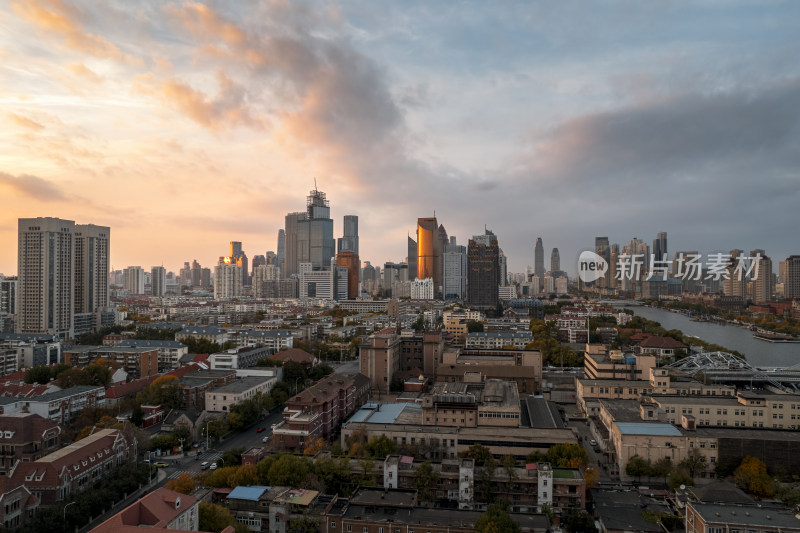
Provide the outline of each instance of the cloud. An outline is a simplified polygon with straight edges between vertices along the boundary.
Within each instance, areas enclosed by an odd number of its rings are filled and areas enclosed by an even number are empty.
[[[87,81],[95,83],[99,83],[104,81],[104,78],[81,63],[76,63],[68,65],[69,70],[74,74],[79,77]]]
[[[7,113],[8,117],[19,126],[35,130],[40,130],[44,129],[44,126],[38,122],[26,117],[12,113]]]
[[[0,186],[7,188],[18,193],[44,202],[61,201],[66,201],[67,197],[56,185],[51,182],[39,177],[31,175],[24,175],[14,176],[4,172],[0,172]]]
[[[133,65],[143,65],[142,61],[121,51],[116,45],[101,36],[86,32],[83,27],[88,15],[75,6],[66,4],[60,0],[26,0],[22,2],[16,2],[11,5],[16,14],[46,32],[58,35],[68,47],[79,52],[103,59],[112,59]]]

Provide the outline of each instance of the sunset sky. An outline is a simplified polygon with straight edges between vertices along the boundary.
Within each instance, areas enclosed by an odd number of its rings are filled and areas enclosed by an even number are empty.
[[[574,275],[578,250],[592,247],[597,234],[624,243],[637,236],[651,243],[658,231],[668,231],[670,251],[762,248],[777,262],[800,249],[800,2],[770,1],[641,2],[637,1],[461,2],[176,2],[0,0],[0,273],[16,274],[18,217],[53,216],[112,227],[112,266],[163,264],[176,272],[185,260],[212,266],[231,240],[241,240],[249,257],[273,249],[286,212],[302,210],[315,178],[331,202],[335,236],[340,236],[343,214],[359,215],[362,261],[401,261],[417,217],[436,215],[461,244],[487,226],[497,234],[513,273],[533,263],[535,237],[543,237],[548,267],[551,247],[560,247],[563,266]]]

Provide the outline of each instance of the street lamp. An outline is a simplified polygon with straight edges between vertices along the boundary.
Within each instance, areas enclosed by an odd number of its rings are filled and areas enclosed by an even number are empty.
[[[78,503],[74,501],[72,501],[64,506],[63,511],[63,521],[66,526],[66,521],[65,523],[66,517],[66,510],[68,506]]]

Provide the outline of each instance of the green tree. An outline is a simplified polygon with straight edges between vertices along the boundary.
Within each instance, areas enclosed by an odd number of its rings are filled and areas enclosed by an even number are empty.
[[[629,459],[625,469],[627,476],[636,477],[640,480],[642,476],[649,476],[651,470],[650,463],[646,460],[638,455],[634,455]]]
[[[37,383],[40,384],[48,384],[51,378],[51,369],[46,365],[32,366],[26,373],[25,382],[29,384]]]
[[[484,325],[482,322],[474,320],[468,320],[466,324],[467,329],[468,333],[480,332],[484,332]]]
[[[134,405],[133,409],[129,418],[132,424],[134,424],[137,426],[141,426],[143,422],[144,414],[141,404],[137,402]]]
[[[661,477],[666,485],[667,479],[672,470],[673,466],[671,461],[669,457],[663,457],[654,463],[653,463],[650,469],[650,475],[656,477]]]
[[[229,526],[233,527],[237,533],[245,533],[249,531],[245,525],[237,522],[227,509],[219,505],[205,502],[199,503],[199,530],[204,531],[218,533]]]
[[[562,526],[566,529],[568,533],[597,533],[597,529],[594,524],[594,521],[590,514],[584,510],[571,508],[564,514],[562,514],[561,521]]]
[[[284,454],[278,457],[270,467],[268,473],[268,477],[269,485],[276,486],[298,486],[307,474],[311,472],[311,462],[305,458]]]
[[[304,388],[307,377],[306,371],[302,365],[293,361],[288,361],[283,366],[283,380],[288,384],[290,384],[292,392],[295,394]],[[294,388],[296,383],[297,389]]]
[[[513,521],[509,513],[509,506],[506,500],[501,500],[496,503],[489,505],[486,511],[479,516],[475,524],[475,531],[478,533],[517,533],[521,531],[519,525]]]
[[[436,496],[436,488],[439,482],[439,473],[434,469],[428,460],[418,466],[414,474],[414,485],[418,493],[420,499],[426,501],[433,501]]]
[[[679,464],[674,466],[670,473],[668,484],[669,490],[674,490],[682,485],[689,486],[694,486],[694,481],[686,467]]]
[[[477,466],[482,466],[494,458],[493,457],[489,448],[480,444],[474,444],[469,447],[467,451],[461,453],[461,456],[465,458],[470,458],[474,460]]]
[[[384,434],[376,435],[369,439],[365,448],[370,457],[383,460],[388,456],[396,453],[396,446],[393,440],[388,437]]]
[[[310,374],[310,378],[315,382],[324,377],[333,373],[334,369],[326,363],[320,363],[315,365]]]
[[[680,462],[680,465],[684,467],[688,471],[692,478],[695,478],[701,472],[706,470],[705,458],[697,448],[691,448],[688,453],[686,458]]]

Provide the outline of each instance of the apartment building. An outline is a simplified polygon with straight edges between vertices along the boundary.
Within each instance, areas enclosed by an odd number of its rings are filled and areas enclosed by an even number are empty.
[[[17,413],[24,410],[27,412],[34,413],[60,424],[66,424],[85,407],[103,407],[105,402],[105,390],[103,386],[76,386],[30,398],[18,397],[6,397],[0,398],[0,414]]]
[[[467,334],[465,346],[468,349],[501,349],[512,345],[515,349],[522,350],[530,343],[533,342],[533,335],[529,332],[473,332]]]
[[[164,532],[173,530],[184,531],[199,531],[199,500],[193,497],[169,490],[163,487],[147,494],[135,502],[96,527],[90,530],[89,533],[118,533],[136,529],[147,528],[147,531]],[[229,530],[234,530],[228,526],[223,532]]]
[[[205,393],[205,407],[207,411],[214,412],[230,412],[231,407],[240,403],[243,401],[254,398],[257,394],[268,394],[277,381],[276,378],[267,379],[259,377],[245,377],[234,381],[228,384],[214,389]]]
[[[126,348],[139,348],[154,349],[158,350],[158,372],[163,373],[179,367],[181,358],[188,354],[188,347],[184,344],[178,341],[160,340],[123,339],[115,345],[119,347]]]
[[[64,351],[64,362],[72,367],[83,368],[102,358],[108,361],[113,361],[119,363],[131,379],[139,379],[159,375],[159,349],[151,347],[99,346],[78,346]]]

